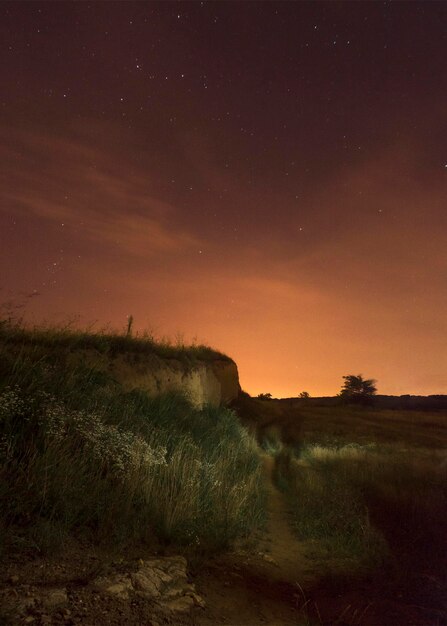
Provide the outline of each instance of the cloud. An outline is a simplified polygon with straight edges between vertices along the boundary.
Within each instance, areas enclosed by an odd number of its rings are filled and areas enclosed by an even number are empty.
[[[200,237],[177,226],[175,208],[152,195],[150,181],[115,155],[105,154],[101,148],[95,149],[73,138],[55,137],[34,133],[17,133],[15,138],[10,131],[0,153],[1,166],[4,176],[4,182],[1,194],[1,210],[36,217],[67,228],[76,228],[81,235],[97,245],[109,244],[130,255],[150,258],[154,254],[167,253],[177,253],[201,246]]]

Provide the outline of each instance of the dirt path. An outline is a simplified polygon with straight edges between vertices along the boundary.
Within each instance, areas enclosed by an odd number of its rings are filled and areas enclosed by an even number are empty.
[[[303,615],[300,611],[303,601],[301,588],[307,585],[312,579],[309,563],[304,554],[303,546],[292,533],[289,521],[290,516],[283,497],[273,483],[272,476],[274,461],[271,456],[264,456],[264,472],[268,503],[268,521],[266,531],[261,537],[257,555],[251,555],[240,552],[234,553],[218,561],[197,578],[196,583],[207,603],[208,610],[196,622],[201,626],[228,624],[232,626],[252,626],[262,624],[269,626],[298,626]]]
[[[447,614],[440,610],[442,604],[438,597],[436,608],[430,607],[430,593],[417,593],[417,589],[401,587],[389,576],[390,572],[383,571],[380,576],[360,578],[334,573],[327,578],[327,567],[323,568],[317,559],[312,562],[305,557],[304,545],[297,540],[291,530],[290,517],[284,498],[274,485],[272,478],[274,461],[272,457],[264,456],[264,472],[267,495],[268,521],[266,531],[260,538],[257,554],[237,552],[224,557],[218,557],[213,565],[207,567],[195,580],[198,590],[208,603],[205,611],[194,618],[194,624],[198,626],[303,626],[311,624],[365,626],[444,626],[447,622]],[[432,586],[441,584],[439,580],[432,578]]]

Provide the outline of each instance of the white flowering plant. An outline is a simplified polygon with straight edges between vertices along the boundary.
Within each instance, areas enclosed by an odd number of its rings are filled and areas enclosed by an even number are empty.
[[[90,455],[93,461],[104,468],[122,474],[142,465],[149,467],[166,463],[166,448],[161,446],[156,448],[151,446],[146,440],[130,431],[125,431],[112,424],[106,424],[100,415],[82,410],[73,410],[68,408],[59,400],[44,392],[39,392],[32,396],[26,396],[17,388],[6,388],[0,395],[0,425],[8,426],[7,432],[3,432],[0,442],[0,450],[9,450],[9,455],[15,438],[11,436],[11,431],[21,432],[23,438],[25,434],[30,435],[28,427],[24,433],[23,424],[32,425],[34,440],[44,445],[57,442],[70,442],[71,446],[82,450]]]
[[[261,517],[260,492],[260,462],[252,442],[231,411],[221,408],[197,410],[183,397],[174,395],[151,398],[141,390],[126,391],[118,384],[108,384],[79,367],[69,369],[64,363],[48,372],[42,364],[29,370],[26,362],[21,376],[18,369],[0,391],[0,516],[19,524],[48,523],[64,528],[67,533],[86,529],[100,540],[157,537],[167,541],[212,549],[225,546],[238,536],[249,534],[259,523]]]

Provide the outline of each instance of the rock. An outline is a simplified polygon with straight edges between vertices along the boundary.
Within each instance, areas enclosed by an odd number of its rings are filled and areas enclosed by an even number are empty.
[[[48,591],[46,595],[41,598],[42,604],[45,608],[50,610],[63,607],[68,603],[68,598],[67,594],[66,589],[63,588],[59,589],[55,589]]]
[[[28,624],[30,624],[36,621],[36,618],[32,616],[27,616],[23,621],[23,623]]]
[[[139,559],[137,571],[108,578],[98,578],[94,584],[98,590],[123,599],[129,599],[132,592],[137,596],[151,600],[155,600],[161,611],[169,613],[186,613],[194,606],[205,607],[205,602],[196,592],[194,585],[187,582],[187,560],[183,557],[161,557],[144,560]]]
[[[169,575],[161,569],[157,568],[153,568],[153,571],[156,575],[162,582],[166,584],[171,582],[173,577]]]
[[[113,583],[107,586],[104,590],[111,595],[121,597],[126,600],[129,596],[129,586],[125,583],[118,582],[120,583]]]
[[[18,575],[11,575],[9,578],[9,582],[12,584],[16,584],[18,583],[20,579]]]
[[[173,598],[185,595],[185,588],[182,586],[176,586],[170,588],[165,591],[164,590],[163,597],[166,598]]]
[[[102,578],[96,579],[95,583],[94,583],[97,589],[115,597],[125,600],[129,599],[129,592],[133,590],[131,579],[127,574],[123,576],[115,576],[111,578]]]
[[[189,612],[194,605],[194,599],[189,596],[182,596],[169,601],[170,602],[163,603],[163,607],[167,609],[172,612],[179,613],[184,613]]]
[[[195,592],[190,592],[186,595],[189,595],[193,600],[195,605],[201,608],[205,608],[206,604],[205,600]]]
[[[263,557],[264,560],[269,563],[274,565],[278,566],[278,564],[276,560],[268,554],[264,554]]]
[[[151,598],[155,598],[160,596],[160,590],[159,592],[160,583],[160,579],[153,575],[154,574],[150,571],[145,570],[141,570],[131,575],[131,581],[134,588],[136,590]]]

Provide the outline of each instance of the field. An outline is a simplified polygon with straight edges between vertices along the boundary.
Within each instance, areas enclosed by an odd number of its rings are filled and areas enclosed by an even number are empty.
[[[408,610],[408,623],[425,623],[442,624],[446,616],[445,591],[447,564],[447,414],[443,412],[386,411],[352,406],[324,407],[297,407],[287,401],[264,401],[241,398],[241,409],[245,422],[257,435],[260,445],[275,457],[274,480],[286,499],[296,537],[306,545],[306,552],[321,576],[316,593],[322,607],[327,601],[326,593],[336,583],[337,590],[361,588],[362,581],[368,580],[366,587],[370,599],[399,598],[401,614],[392,618],[400,622],[403,610]],[[359,597],[350,602],[362,605]],[[364,615],[360,623],[370,623]],[[381,614],[380,619],[385,623],[387,617]]]

